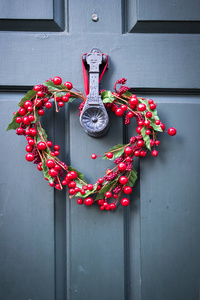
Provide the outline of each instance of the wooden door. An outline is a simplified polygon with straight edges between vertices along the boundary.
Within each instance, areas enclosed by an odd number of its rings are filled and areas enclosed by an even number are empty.
[[[200,165],[199,148],[200,103],[199,99],[200,41],[199,32],[200,6],[198,1],[124,0],[97,1],[59,0],[22,1],[14,2],[0,0],[0,55],[1,72],[0,76],[1,148],[1,179],[0,224],[1,232],[0,257],[1,261],[0,292],[0,299],[5,300],[84,300],[130,300],[161,300],[194,300],[199,298],[200,257],[200,228],[199,169]],[[76,88],[83,91],[81,56],[93,47],[97,47],[110,56],[110,66],[102,81],[102,88],[112,90],[116,79],[123,77],[128,78],[128,84],[136,94],[152,98],[158,103],[158,110],[161,118],[167,126],[174,126],[178,132],[176,138],[171,138],[166,134],[161,135],[159,155],[156,159],[150,156],[136,163],[139,178],[132,194],[130,207],[126,208],[119,207],[115,212],[101,212],[96,206],[88,207],[78,206],[75,201],[69,200],[67,191],[60,192],[52,190],[33,164],[25,162],[25,139],[16,136],[14,132],[5,131],[19,100],[31,87],[57,75],[72,82]],[[103,153],[113,145],[127,141],[132,135],[132,130],[123,127],[123,121],[110,114],[110,130],[104,137],[97,139],[89,137],[83,130],[79,123],[78,110],[79,100],[64,109],[57,115],[51,112],[43,118],[50,138],[62,147],[61,158],[85,174],[88,182],[94,182],[111,165],[106,161],[92,161],[90,157],[91,153]],[[99,17],[97,22],[91,21],[94,13]]]

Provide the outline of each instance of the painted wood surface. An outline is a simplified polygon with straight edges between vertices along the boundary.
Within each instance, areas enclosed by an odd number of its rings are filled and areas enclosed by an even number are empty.
[[[200,210],[198,173],[200,165],[198,154],[199,145],[198,134],[200,118],[199,80],[200,60],[200,39],[198,34],[151,34],[160,30],[157,23],[154,30],[144,22],[145,31],[139,28],[137,33],[130,33],[135,23],[133,16],[138,17],[134,1],[104,1],[98,2],[92,1],[55,1],[43,16],[45,23],[41,22],[42,16],[37,16],[37,11],[33,10],[31,19],[24,20],[28,10],[24,8],[18,13],[9,11],[8,18],[13,14],[14,19],[0,20],[0,67],[0,115],[1,148],[0,167],[0,232],[1,236],[0,251],[0,299],[5,300],[80,300],[84,299],[91,300],[144,300],[149,299],[162,300],[195,300],[199,298],[200,242],[200,227],[198,215]],[[25,139],[5,130],[19,101],[29,87],[42,82],[51,77],[58,75],[65,81],[70,80],[77,89],[83,90],[81,55],[93,47],[98,47],[110,56],[109,69],[103,78],[101,89],[112,89],[115,81],[122,77],[128,78],[127,84],[136,92],[156,100],[160,117],[167,126],[177,127],[177,136],[172,138],[165,134],[160,137],[159,157],[154,158],[150,155],[142,160],[136,160],[135,164],[139,177],[131,197],[131,205],[127,208],[120,207],[116,212],[102,212],[96,207],[85,207],[76,205],[76,200],[68,198],[66,189],[62,192],[52,190],[34,165],[25,161]],[[111,161],[91,160],[91,153],[101,154],[117,143],[128,142],[136,126],[133,119],[133,131],[123,125],[123,121],[110,113],[111,125],[108,134],[100,139],[91,138],[84,132],[79,123],[78,110],[79,100],[56,114],[52,109],[42,119],[51,139],[62,147],[61,158],[84,173],[88,182],[93,182],[103,175],[106,168],[112,166]],[[153,1],[158,5],[153,21],[157,18],[164,21],[163,10],[167,3]],[[99,22],[93,22],[91,18],[93,12],[99,16]],[[173,18],[180,27],[181,17],[178,13]],[[178,33],[176,25],[170,22],[172,29],[168,32]],[[48,11],[53,11],[53,16],[49,24]],[[199,32],[195,25],[191,30],[182,32]],[[195,9],[185,2],[189,12]],[[35,1],[35,8],[41,2]]]

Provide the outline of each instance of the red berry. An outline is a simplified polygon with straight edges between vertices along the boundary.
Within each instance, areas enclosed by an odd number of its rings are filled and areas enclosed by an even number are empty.
[[[22,119],[24,124],[27,125],[31,124],[30,123],[29,117],[28,116],[24,116]]]
[[[52,159],[48,159],[46,162],[47,167],[50,168],[54,168],[55,164],[54,160]]]
[[[33,148],[33,146],[29,145],[27,145],[25,149],[26,149],[27,152],[32,152]]]
[[[126,111],[128,107],[126,106],[128,105],[123,104],[122,106],[121,104],[121,109],[124,111]]]
[[[50,152],[51,156],[55,156],[55,153],[54,152]]]
[[[71,90],[73,87],[72,83],[70,82],[65,82],[64,84],[67,88],[67,89]]]
[[[156,140],[155,143],[155,144],[157,147],[160,143],[160,141]]]
[[[99,207],[101,208],[99,209],[104,210],[105,209],[103,205]]]
[[[133,162],[133,161],[132,157],[128,156],[126,158],[127,163],[128,162]]]
[[[59,101],[58,104],[59,107],[63,107],[64,106],[64,102],[63,101]]]
[[[110,109],[111,109],[112,112],[116,112],[114,111],[118,108],[117,105],[113,104],[115,105],[112,105]]]
[[[22,122],[22,118],[20,117],[16,117],[15,121],[17,122],[15,123],[21,123]]]
[[[165,130],[165,125],[162,123],[160,123],[160,126],[163,131]]]
[[[54,151],[55,156],[59,156],[59,151],[55,150],[57,151]]]
[[[101,185],[97,185],[97,186],[96,190],[99,191],[100,190],[102,186]]]
[[[176,129],[172,127],[168,129],[168,133],[171,137],[172,136],[176,135]]]
[[[38,149],[42,151],[43,150],[45,150],[47,146],[46,147],[46,143],[41,141],[41,143],[40,141],[37,145]]]
[[[57,102],[61,101],[62,97],[55,96],[54,98],[56,102],[57,100]]]
[[[121,205],[124,206],[128,206],[130,202],[129,199],[125,198],[122,198],[121,201]]]
[[[28,107],[32,107],[32,105],[33,105],[31,101],[27,100],[29,101],[25,101],[23,105],[25,109],[28,109]]]
[[[93,199],[91,198],[86,198],[84,201],[85,205],[89,206],[93,204]]]
[[[144,126],[148,127],[150,125],[150,121],[149,120],[145,120],[144,122]]]
[[[99,184],[101,184],[105,181],[104,180],[103,178],[99,178],[98,180]]]
[[[105,193],[105,197],[107,198],[111,198],[112,197],[112,193],[109,191]]]
[[[38,97],[44,97],[44,92],[40,91],[38,91],[37,94]]]
[[[75,188],[76,186],[76,182],[74,181],[72,181],[68,183],[68,187],[71,188]]]
[[[136,96],[135,95],[131,96],[131,98],[129,100],[129,104],[135,106],[138,104],[138,100]]]
[[[146,153],[143,149],[140,153],[141,158],[142,157],[145,157],[146,155]]]
[[[150,140],[150,146],[153,147],[154,146],[154,142],[151,138]]]
[[[83,199],[82,198],[78,198],[77,201],[78,204],[81,205],[83,204]]]
[[[50,102],[46,102],[45,105],[46,108],[49,109],[52,107],[52,103]]]
[[[60,165],[56,164],[54,168],[56,171],[60,171],[61,168]]]
[[[122,171],[126,170],[126,164],[122,162],[118,164],[118,168],[121,172]]]
[[[35,143],[33,139],[29,139],[28,142],[29,145],[33,146]]]
[[[68,184],[67,180],[64,179],[62,182],[62,185],[67,185]]]
[[[110,203],[109,206],[110,209],[112,210],[116,209],[116,204],[114,203]]]
[[[72,195],[74,195],[75,194],[75,190],[72,188],[69,189],[69,194]]]
[[[136,131],[139,135],[141,133],[142,127],[143,126],[138,126],[136,129]]]
[[[139,147],[143,147],[144,145],[144,141],[143,140],[139,140],[138,142],[137,140],[137,146]]]
[[[30,122],[33,122],[35,119],[36,118],[32,115],[29,115],[28,117]]]
[[[152,117],[152,113],[148,111],[146,114],[147,119],[148,118],[151,118]]]
[[[99,199],[98,201],[97,199],[97,204],[101,206],[102,204],[103,206],[104,200],[105,199]]]
[[[108,203],[106,202],[103,203],[104,208],[106,208],[108,205]]]
[[[30,133],[30,129],[26,129],[25,132],[26,135],[29,135]],[[27,140],[31,139],[31,137],[27,136],[29,137],[26,137]]]
[[[46,97],[44,98],[43,99],[43,103],[49,102],[47,101],[50,100]]]
[[[140,151],[136,150],[135,152],[134,150],[134,155],[135,157],[139,157],[140,155]]]
[[[138,121],[138,124],[141,128],[141,130],[144,123],[144,121]]]
[[[60,146],[58,145],[54,145],[53,149],[59,151],[60,150]]]
[[[45,115],[44,114],[44,110],[43,109],[39,109],[38,111],[38,115],[41,116]]]
[[[148,128],[145,132],[146,135],[150,135],[151,133],[151,132]]]
[[[55,185],[54,182],[49,182],[49,185],[52,187]]]
[[[61,187],[59,183],[55,185],[55,187],[57,190],[61,190]]]
[[[97,155],[96,154],[92,154],[91,157],[92,159],[96,159],[97,157]]]
[[[113,153],[112,152],[108,152],[106,155],[108,159],[114,158],[113,157]]]
[[[41,99],[37,98],[39,99],[34,99],[33,104],[37,107],[41,107],[42,106],[42,102]]]
[[[19,127],[18,129],[17,127],[16,133],[19,135],[23,135],[24,131],[23,128]]]
[[[123,185],[128,183],[128,180],[126,176],[122,176],[119,178],[119,182]]]
[[[151,152],[152,156],[157,156],[158,155],[158,151],[156,150],[154,150]]]
[[[80,193],[82,194],[80,195],[85,195],[85,190],[83,189],[81,189]]]
[[[126,194],[131,194],[132,192],[132,188],[130,186],[126,186],[125,188],[124,186],[123,192]]]
[[[37,168],[40,172],[41,171],[43,170],[41,165],[38,165]]]
[[[140,111],[145,111],[146,109],[146,105],[142,103],[139,103],[137,106],[137,110]]]
[[[76,179],[78,175],[77,174],[75,171],[71,171],[70,174],[72,177],[72,179]]]
[[[35,157],[34,156],[32,153],[28,153],[28,155],[27,153],[25,157],[26,159],[26,160],[30,162],[34,160]]]
[[[53,145],[51,141],[47,141],[47,143],[45,143],[49,146],[47,147],[52,147],[52,145]]]
[[[26,115],[27,111],[25,108],[21,107],[19,110],[19,114],[22,116]]]
[[[127,148],[126,146],[124,150],[125,154],[130,155],[133,153],[133,149],[129,146],[127,146]]]
[[[70,180],[74,179],[73,178],[73,175],[69,173],[65,176]]]
[[[111,169],[107,169],[106,172],[107,175],[109,175],[113,172],[112,171]]]
[[[53,168],[52,167],[49,171],[49,175],[52,177],[56,177],[58,174],[58,172]]]
[[[155,110],[156,106],[156,104],[155,103],[151,103],[149,106],[151,110]]]
[[[115,114],[120,117],[121,116],[125,115],[124,114],[124,112],[121,108],[117,108],[115,111]]]
[[[31,106],[30,106],[26,109],[30,112],[34,111],[33,110],[33,107]]]
[[[33,88],[34,91],[40,91],[41,90],[41,86],[39,85],[35,85]]]
[[[132,118],[134,115],[135,114],[131,111],[130,110],[127,114],[127,117]]]
[[[69,101],[69,97],[65,95],[63,96],[62,97],[62,101],[64,102],[68,102]]]
[[[118,198],[118,195],[117,194],[113,194],[113,198],[116,199]]]
[[[154,103],[155,102],[151,99],[149,99],[148,102],[150,104]]]
[[[53,78],[53,83],[56,85],[61,85],[62,83],[62,79],[58,76],[57,76]]]
[[[160,125],[160,120],[156,120],[155,123],[156,125]]]
[[[89,190],[93,190],[93,185],[91,184],[87,184],[87,189]]]

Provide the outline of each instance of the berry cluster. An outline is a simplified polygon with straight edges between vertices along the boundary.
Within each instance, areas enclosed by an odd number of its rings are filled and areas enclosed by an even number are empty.
[[[149,149],[152,156],[158,156],[158,151],[154,148],[161,143],[157,138],[157,132],[163,132],[165,129],[165,124],[161,123],[157,115],[156,105],[152,99],[140,98],[130,93],[128,87],[122,86],[117,90],[116,84],[126,84],[126,79],[123,78],[117,81],[114,88],[115,92],[103,91],[101,93],[102,100],[105,106],[110,108],[118,117],[125,116],[125,124],[129,124],[131,119],[135,117],[138,125],[136,129],[136,135],[131,137],[129,143],[116,145],[103,155],[103,159],[113,160],[116,166],[112,170],[108,169],[103,178],[99,178],[95,184],[87,183],[84,178],[83,174],[70,166],[68,166],[58,158],[60,150],[59,145],[53,145],[52,141],[48,140],[46,132],[42,127],[39,118],[45,114],[45,109],[51,109],[53,100],[55,104],[56,112],[68,102],[70,103],[77,98],[84,100],[80,106],[80,112],[83,108],[85,103],[85,96],[80,92],[75,89],[73,90],[73,85],[69,82],[62,83],[62,79],[57,76],[43,84],[37,85],[22,98],[19,104],[20,107],[18,111],[14,113],[13,120],[8,126],[7,130],[16,129],[16,134],[25,136],[27,141],[26,151],[27,153],[25,157],[27,161],[37,164],[37,169],[43,172],[45,179],[49,181],[50,186],[60,190],[66,185],[69,189],[70,198],[78,197],[77,203],[81,205],[84,204],[90,206],[95,202],[99,205],[101,210],[114,210],[119,202],[123,206],[128,206],[130,202],[128,196],[132,192],[132,188],[137,178],[137,173],[133,167],[133,162],[135,157],[145,157]],[[172,127],[168,129],[168,134],[172,136],[176,134],[176,129]],[[91,158],[95,159],[99,156],[92,153]],[[125,197],[121,197],[124,193]]]

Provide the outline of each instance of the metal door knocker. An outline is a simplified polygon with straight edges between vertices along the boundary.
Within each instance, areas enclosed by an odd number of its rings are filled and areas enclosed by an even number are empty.
[[[88,53],[83,56],[83,65],[89,73],[89,93],[80,117],[80,122],[87,134],[93,137],[100,137],[104,135],[108,131],[109,125],[109,119],[108,115],[101,98],[99,94],[99,79],[101,79],[100,72],[102,76],[107,66],[108,60],[108,56],[104,54],[98,48],[94,48]]]

